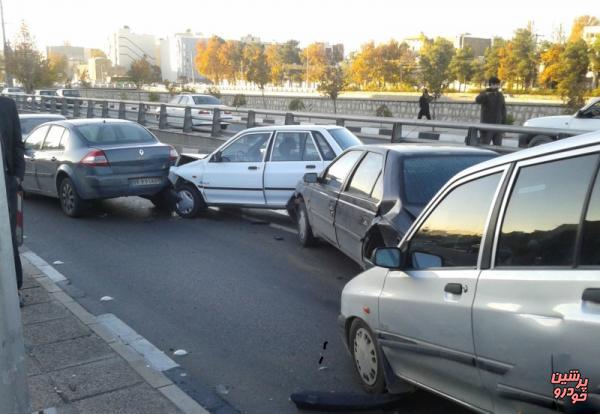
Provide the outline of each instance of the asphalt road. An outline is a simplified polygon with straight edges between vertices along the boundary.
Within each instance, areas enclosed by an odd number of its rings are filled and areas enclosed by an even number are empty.
[[[346,282],[360,271],[358,266],[333,248],[324,244],[316,248],[302,249],[292,234],[264,223],[265,214],[251,214],[251,219],[241,217],[240,212],[211,210],[196,220],[185,220],[155,209],[145,200],[137,198],[119,199],[97,203],[86,217],[72,220],[63,215],[56,200],[29,195],[25,203],[25,245],[50,263],[59,260],[65,264],[55,266],[70,280],[69,290],[83,306],[95,314],[113,313],[178,362],[182,368],[171,375],[194,397],[205,403],[218,394],[233,408],[245,413],[298,413],[289,399],[290,392],[304,390],[360,392],[349,357],[343,347],[336,325],[341,290]],[[424,392],[419,392],[403,401],[399,411],[414,413],[437,412],[464,413],[461,408]],[[189,354],[182,357],[171,356],[174,349],[185,349]],[[270,215],[266,218],[286,224],[284,217]],[[113,301],[101,302],[100,297],[113,296]],[[232,412],[228,407],[215,404],[223,412]]]

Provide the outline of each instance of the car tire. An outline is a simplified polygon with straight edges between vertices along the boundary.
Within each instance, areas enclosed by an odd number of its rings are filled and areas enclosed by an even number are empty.
[[[308,217],[306,206],[303,200],[300,200],[298,205],[296,214],[297,228],[297,232],[300,243],[303,247],[310,247],[316,245],[316,239],[313,234],[312,229]]]
[[[221,124],[221,128],[222,130],[226,130],[228,128],[228,124]]]
[[[206,204],[201,193],[197,188],[197,187],[190,183],[185,183],[178,186],[176,189],[178,200],[175,206],[175,210],[178,215],[183,218],[195,218],[200,212],[206,208]]]
[[[69,177],[66,177],[61,180],[59,187],[59,199],[62,210],[67,216],[75,218],[80,217],[85,209],[86,205],[85,201],[78,194],[73,182]]]
[[[377,339],[367,324],[362,319],[355,319],[351,325],[349,336],[349,347],[351,351],[354,367],[363,388],[367,392],[373,394],[383,393],[386,389],[383,361],[383,357],[377,343]]]
[[[545,135],[535,135],[530,141],[528,145],[529,147],[533,147],[537,146],[551,142],[554,140],[550,137]]]
[[[174,192],[171,187],[170,187],[163,190],[156,194],[149,197],[148,198],[153,204],[156,208],[161,210],[172,211],[175,207],[177,200],[177,196]]]

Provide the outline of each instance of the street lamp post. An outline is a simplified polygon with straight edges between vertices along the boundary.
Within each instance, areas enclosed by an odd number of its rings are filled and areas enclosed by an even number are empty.
[[[7,40],[6,36],[4,16],[2,0],[0,0],[0,15],[2,28],[3,44],[5,72],[5,81],[8,87],[13,87],[13,80],[8,67],[8,63],[10,51]]]

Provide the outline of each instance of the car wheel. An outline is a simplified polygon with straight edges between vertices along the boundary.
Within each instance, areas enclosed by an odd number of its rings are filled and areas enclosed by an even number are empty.
[[[178,200],[175,206],[175,210],[180,217],[187,218],[195,218],[206,206],[203,197],[199,190],[191,183],[184,183],[176,188]]]
[[[62,210],[68,217],[79,217],[83,212],[85,208],[85,202],[79,195],[71,179],[65,176],[60,183],[59,188],[59,198]]]
[[[359,319],[355,319],[351,326],[349,338],[349,343],[351,350],[355,369],[359,377],[362,387],[369,393],[381,393],[386,390],[383,364],[381,352],[377,346],[376,337],[366,323]]]
[[[537,135],[533,137],[529,143],[529,147],[533,147],[547,143],[552,142],[554,140],[550,137],[545,135]]]
[[[314,246],[316,242],[316,239],[313,234],[311,226],[309,222],[306,206],[302,199],[298,205],[296,217],[297,219],[297,231],[299,240],[302,246],[307,247]]]

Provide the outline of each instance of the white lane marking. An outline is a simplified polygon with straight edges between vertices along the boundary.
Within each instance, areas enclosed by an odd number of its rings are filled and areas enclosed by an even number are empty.
[[[50,265],[40,257],[31,251],[28,251],[21,254],[50,279],[55,282],[59,282],[67,280],[67,278],[59,272],[57,271]]]
[[[125,323],[113,314],[104,314],[97,316],[97,320],[124,343],[132,348],[139,354],[155,369],[159,371],[165,371],[180,366],[146,339],[140,335]]]

